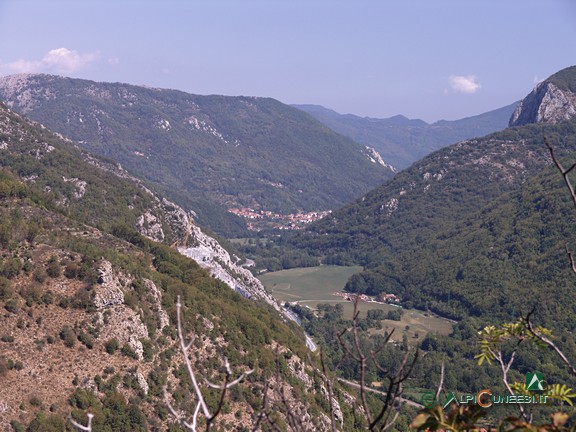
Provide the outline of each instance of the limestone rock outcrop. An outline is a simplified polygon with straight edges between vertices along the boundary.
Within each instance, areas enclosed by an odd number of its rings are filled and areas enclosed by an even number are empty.
[[[568,120],[576,116],[576,93],[566,89],[562,89],[550,81],[545,81],[538,84],[531,93],[523,99],[517,107],[510,120],[510,126],[519,126],[532,123],[550,123],[554,124],[563,121]]]

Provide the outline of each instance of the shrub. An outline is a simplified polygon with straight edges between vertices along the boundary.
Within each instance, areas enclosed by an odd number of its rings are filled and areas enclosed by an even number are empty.
[[[41,300],[45,305],[49,305],[53,303],[54,301],[54,295],[51,291],[47,291],[42,295]]]
[[[107,353],[112,355],[113,354],[117,351],[119,347],[119,343],[117,339],[116,338],[108,340],[105,344],[105,348]]]
[[[79,341],[85,345],[88,349],[92,349],[94,345],[94,339],[89,335],[83,332],[81,332],[77,337]]]
[[[60,332],[59,337],[64,341],[64,345],[70,348],[74,346],[76,341],[76,335],[73,329],[68,326],[64,326]]]
[[[59,301],[58,305],[62,308],[64,309],[68,308],[68,307],[70,303],[70,299],[67,297],[62,297]]]
[[[12,279],[19,275],[22,268],[22,261],[18,258],[12,258],[5,261],[2,267],[1,274],[7,278]]]
[[[29,425],[26,432],[58,432],[66,429],[66,422],[61,416],[53,414],[46,416],[43,412],[39,412],[36,417]]]
[[[400,321],[402,316],[403,311],[399,310],[389,310],[386,317],[389,320]]]
[[[42,406],[42,402],[41,398],[37,395],[33,395],[30,399],[29,401],[30,405],[37,407],[41,407]]]
[[[47,264],[46,272],[50,277],[55,278],[59,277],[61,273],[61,271],[60,264],[58,258],[54,255],[52,255]]]
[[[14,293],[14,290],[11,284],[10,280],[3,276],[0,276],[0,300],[6,300],[10,298]]]
[[[20,294],[26,301],[27,306],[31,306],[36,303],[38,303],[42,296],[43,292],[42,287],[37,284],[33,283],[25,287],[20,290]]]
[[[137,354],[129,345],[125,344],[122,348],[121,351],[125,356],[138,360],[138,356]]]
[[[6,374],[10,368],[9,365],[8,361],[5,358],[1,357],[0,360],[0,377]]]
[[[77,290],[72,299],[72,303],[73,307],[80,309],[84,309],[88,311],[92,311],[95,307],[93,302],[92,295],[87,288],[81,288]]]
[[[42,283],[46,280],[47,276],[47,274],[45,270],[41,268],[39,268],[34,271],[33,276],[34,280],[40,283]]]
[[[69,279],[73,279],[77,278],[80,273],[80,267],[78,263],[74,262],[70,262],[65,266],[64,275]]]
[[[24,425],[14,420],[10,422],[10,426],[11,426],[13,431],[16,432],[26,432],[26,429]]]

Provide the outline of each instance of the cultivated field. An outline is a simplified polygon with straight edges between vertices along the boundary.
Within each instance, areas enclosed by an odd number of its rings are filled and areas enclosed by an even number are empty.
[[[262,274],[259,278],[265,286],[274,296],[278,300],[291,302],[295,301],[302,302],[309,302],[317,300],[323,303],[332,301],[340,299],[332,293],[342,291],[349,277],[354,274],[362,271],[362,267],[358,266],[345,267],[341,266],[321,266],[317,267],[299,268]]]
[[[345,317],[352,318],[353,304],[332,293],[342,291],[349,277],[363,269],[358,266],[347,267],[335,266],[318,266],[320,267],[299,268],[269,273],[260,276],[259,278],[276,299],[306,305],[314,310],[318,304],[325,303],[330,304],[343,303]],[[396,339],[400,339],[404,333],[412,340],[422,339],[427,333],[432,332],[446,335],[450,333],[453,325],[452,321],[438,317],[432,314],[416,310],[404,310],[401,321],[386,320],[382,321],[383,330],[371,330],[376,333],[388,330],[395,329]],[[366,317],[366,311],[371,309],[398,310],[398,306],[368,302],[359,302],[360,317]]]

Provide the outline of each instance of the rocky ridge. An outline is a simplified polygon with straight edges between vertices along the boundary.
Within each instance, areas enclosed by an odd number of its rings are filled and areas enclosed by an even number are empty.
[[[193,259],[202,267],[210,271],[211,275],[223,281],[231,288],[247,298],[259,299],[270,305],[280,313],[284,313],[277,302],[265,289],[261,282],[253,276],[251,272],[244,268],[237,265],[232,259],[229,253],[214,239],[208,236],[196,225],[190,225],[190,233],[195,245],[191,247],[184,246],[177,248],[182,254]]]
[[[202,230],[194,221],[196,214],[192,211],[187,212],[177,204],[165,198],[160,198],[149,189],[138,179],[132,176],[119,164],[109,163],[84,152],[83,155],[86,161],[98,167],[115,175],[132,181],[153,198],[154,202],[154,208],[147,211],[138,217],[135,228],[143,235],[153,240],[162,242],[166,240],[165,228],[169,229],[175,238],[180,239],[188,238],[191,246],[186,245],[178,247],[179,252],[193,259],[203,268],[208,269],[213,276],[224,282],[232,289],[238,292],[245,297],[262,300],[282,314],[282,310],[278,305],[276,301],[265,289],[261,282],[246,269],[236,264],[237,258],[233,259],[217,240],[205,234]]]
[[[576,93],[559,87],[550,81],[545,81],[538,84],[530,94],[523,99],[514,112],[510,120],[509,126],[519,126],[532,123],[550,123],[555,124],[573,118],[576,114]]]

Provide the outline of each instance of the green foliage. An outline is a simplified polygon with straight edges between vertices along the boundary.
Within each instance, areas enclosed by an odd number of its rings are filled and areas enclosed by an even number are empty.
[[[545,394],[549,397],[566,403],[571,406],[573,406],[573,402],[572,399],[576,398],[576,392],[571,388],[570,388],[565,384],[554,384],[549,386],[548,386],[547,390]]]
[[[301,333],[294,324],[284,324],[273,309],[242,297],[176,250],[145,238],[133,231],[137,217],[150,210],[164,221],[162,211],[155,209],[156,201],[133,183],[84,163],[77,150],[49,133],[0,108],[0,112],[10,121],[11,135],[0,138],[11,142],[9,150],[0,152],[0,166],[11,167],[0,170],[6,177],[35,176],[35,182],[22,183],[23,197],[15,196],[0,201],[0,217],[2,244],[1,270],[19,267],[18,290],[13,289],[14,281],[0,275],[2,294],[1,304],[6,310],[19,314],[17,327],[22,330],[40,324],[44,305],[55,303],[62,307],[73,306],[84,310],[72,312],[71,316],[94,317],[94,284],[98,283],[97,267],[103,258],[110,261],[115,269],[134,278],[133,290],[126,286],[132,306],[141,314],[153,338],[159,324],[154,302],[142,281],[151,279],[161,291],[163,306],[174,323],[174,304],[177,296],[181,296],[185,315],[183,326],[185,334],[198,333],[215,340],[225,339],[227,344],[211,354],[202,372],[214,366],[216,381],[224,375],[219,360],[226,355],[234,369],[255,368],[259,374],[271,376],[275,371],[275,361],[268,348],[274,343],[289,347],[294,354],[304,358],[306,350]],[[177,360],[173,349],[171,361],[169,351],[175,334],[173,326],[168,326],[158,341],[144,341],[144,356],[153,372],[148,377],[150,392],[145,398],[133,379],[125,378],[131,403],[113,393],[122,376],[96,378],[101,397],[78,391],[70,398],[73,418],[85,425],[87,409],[95,413],[93,431],[151,430],[158,426],[146,422],[141,410],[163,401],[169,363]],[[76,356],[97,355],[98,321],[88,319],[84,322],[69,322],[57,333],[65,347],[80,347],[69,354]],[[72,281],[66,283],[77,291],[73,294],[68,290],[48,291],[51,278],[63,275]],[[78,177],[87,182],[85,194],[79,199],[72,183],[61,179]],[[5,374],[23,367],[22,361],[4,360]],[[118,340],[109,340],[103,345],[107,352],[114,353],[121,348]],[[185,379],[174,388],[183,395],[183,405],[190,393]],[[238,400],[255,402],[256,396],[242,390]],[[46,342],[55,342],[53,335],[38,340],[38,349]],[[209,332],[203,320],[197,317],[205,317],[215,325]],[[168,241],[173,234],[167,223],[164,228]],[[123,353],[135,358],[135,353],[125,345]],[[75,376],[72,385],[80,385],[84,376]],[[116,358],[115,362],[134,364],[131,360]],[[161,340],[166,351],[157,356]],[[110,314],[104,312],[102,318],[106,324]],[[34,425],[45,425],[45,419],[39,419]],[[30,280],[23,283],[22,269]],[[25,317],[20,308],[28,312],[31,319]],[[94,348],[90,355],[84,347]],[[53,401],[44,401],[47,407]],[[37,149],[41,157],[35,158]]]
[[[88,349],[92,349],[94,345],[94,338],[88,334],[83,331],[81,331],[77,337],[80,342],[85,345]]]
[[[75,345],[76,341],[76,334],[72,328],[68,326],[64,326],[60,332],[59,335],[60,337],[63,341],[65,346],[71,348]]]
[[[512,339],[518,340],[518,344],[526,340],[531,342],[535,345],[541,347],[547,346],[537,338],[528,328],[524,319],[513,323],[505,323],[498,327],[492,325],[484,327],[478,334],[480,339],[481,348],[481,352],[474,357],[478,359],[478,365],[482,365],[484,361],[491,363],[496,357],[496,353],[500,351],[503,343]],[[535,330],[536,333],[546,337],[551,336],[550,330],[538,326]]]
[[[16,313],[19,308],[19,303],[17,299],[10,299],[5,303],[4,308],[8,311],[12,313]]]
[[[138,356],[137,353],[128,345],[126,344],[122,346],[121,350],[122,354],[133,359],[138,360]]]
[[[486,412],[481,410],[480,406],[475,405],[464,405],[458,406],[446,414],[441,406],[436,406],[432,408],[426,409],[422,412],[418,414],[411,424],[411,428],[421,431],[435,431],[439,430],[456,432],[472,430],[479,430],[474,426],[480,419],[486,415]]]
[[[390,310],[392,311],[388,311],[386,315],[386,319],[397,321],[401,321],[402,316],[403,314],[403,310]]]
[[[14,293],[14,290],[11,283],[6,277],[2,276],[0,276],[0,300],[5,300],[9,299]]]
[[[117,339],[115,338],[108,340],[105,344],[105,349],[108,354],[112,355],[116,352],[119,347],[119,343]]]
[[[4,261],[0,272],[3,276],[9,279],[12,279],[19,275],[22,269],[22,263],[20,259],[16,257],[14,257]]]
[[[426,409],[416,416],[410,426],[414,429],[420,431],[449,431],[453,432],[474,431],[479,431],[486,430],[485,426],[487,413],[481,410],[478,405],[461,405],[453,409],[446,414],[441,406]],[[513,416],[509,416],[499,420],[498,428],[493,429],[499,432],[575,432],[576,426],[569,421],[570,415],[560,412],[556,412],[550,415],[550,422],[543,424],[527,421]]]
[[[28,432],[60,432],[65,430],[66,425],[66,421],[61,416],[52,414],[47,416],[44,412],[39,412],[34,419],[28,426],[26,430]]]
[[[69,398],[70,404],[75,408],[72,412],[72,417],[81,424],[86,424],[86,417],[85,413],[89,411],[94,415],[92,426],[93,432],[129,432],[133,431],[138,432],[142,432],[147,431],[147,422],[145,417],[139,407],[133,404],[128,404],[122,394],[115,392],[109,392],[101,401],[92,393],[85,390],[77,389]]]
[[[564,69],[558,72],[546,80],[554,84],[562,90],[567,90],[576,93],[576,66],[572,66]]]
[[[47,275],[51,277],[52,278],[56,278],[60,276],[61,274],[61,269],[59,260],[57,256],[53,255],[52,255],[47,263],[46,271]]]

